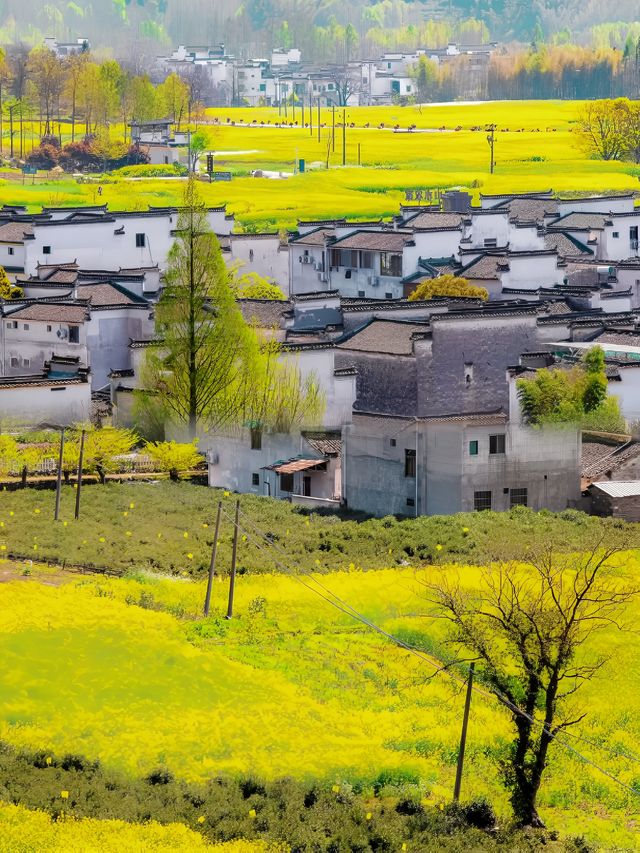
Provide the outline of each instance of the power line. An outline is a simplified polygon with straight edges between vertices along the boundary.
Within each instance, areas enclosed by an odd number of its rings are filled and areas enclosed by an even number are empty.
[[[308,589],[345,614],[367,626],[413,655],[428,663],[434,668],[433,676],[443,671],[453,680],[464,686],[468,682],[461,678],[450,668],[452,664],[446,664],[407,643],[370,620],[351,605],[326,587],[313,575],[307,570],[301,569],[300,575],[278,559],[274,559],[275,564]],[[472,689],[476,693],[486,699],[499,701],[513,713],[525,718],[533,725],[547,732],[553,740],[617,784],[640,797],[640,790],[625,783],[584,755],[545,725],[513,704],[509,699],[498,691],[488,691],[474,684]],[[256,525],[242,510],[242,517],[269,546],[280,551],[288,558],[286,552]],[[566,731],[562,735],[568,735],[617,756],[640,762],[640,759],[630,754],[615,753],[607,747]],[[240,527],[244,534],[256,547],[268,553],[268,548],[255,541],[247,529]],[[223,509],[224,515],[233,522],[232,517]],[[310,580],[318,589],[306,582],[303,578]]]

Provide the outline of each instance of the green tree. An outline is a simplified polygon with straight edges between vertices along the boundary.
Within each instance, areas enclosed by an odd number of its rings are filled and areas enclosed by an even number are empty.
[[[408,297],[410,301],[421,301],[443,296],[473,298],[480,299],[484,301],[488,300],[488,291],[484,288],[469,284],[467,279],[450,274],[446,274],[436,278],[427,280],[418,285]]]
[[[156,442],[150,442],[145,445],[145,451],[153,460],[156,470],[168,472],[171,480],[178,480],[181,472],[188,471],[195,468],[204,461],[204,456],[196,450],[198,442],[196,438],[192,443],[178,443],[174,441]]]
[[[629,124],[629,101],[623,98],[613,100],[603,100],[587,102],[580,112],[578,120],[578,136],[581,147],[594,158],[608,161],[622,159],[627,149],[627,135]]]
[[[159,412],[157,419],[171,420],[187,426],[193,437],[199,424],[206,428],[235,422],[243,409],[259,357],[257,336],[245,323],[239,310],[217,239],[209,227],[204,206],[197,191],[195,180],[191,177],[187,184],[177,226],[175,243],[170,252],[165,286],[156,311],[157,329],[163,344],[150,349],[142,376],[146,390],[138,394],[142,406]]]
[[[165,80],[156,90],[156,106],[159,114],[165,114],[170,117],[178,129],[180,129],[181,124],[188,112],[190,93],[189,85],[176,73],[172,73]]]
[[[581,363],[569,369],[540,369],[533,379],[519,379],[517,385],[522,412],[529,424],[540,425],[547,423],[576,423],[590,428],[622,433],[625,429],[625,423],[620,411],[618,399],[608,396],[608,386],[605,370],[604,354],[601,348],[596,346],[587,351]]]
[[[190,172],[196,172],[200,156],[207,150],[208,144],[208,138],[205,132],[201,131],[198,131],[190,135],[189,154],[189,166]]]
[[[434,88],[437,82],[437,68],[434,62],[424,55],[421,55],[414,71],[415,82],[417,93],[417,97],[420,102],[426,102],[432,99]]]
[[[627,582],[612,563],[613,557],[634,546],[635,533],[613,521],[591,529],[586,526],[580,555],[558,555],[550,543],[537,548],[523,565],[515,562],[495,565],[483,570],[480,588],[475,590],[448,571],[427,586],[437,615],[448,621],[451,629],[449,637],[460,658],[477,660],[483,685],[497,695],[511,714],[514,738],[502,770],[517,822],[523,826],[543,827],[537,811],[537,797],[554,740],[587,717],[588,705],[578,708],[573,695],[607,663],[590,648],[594,634],[608,626],[622,627],[621,616],[627,603],[638,594],[638,587]]]

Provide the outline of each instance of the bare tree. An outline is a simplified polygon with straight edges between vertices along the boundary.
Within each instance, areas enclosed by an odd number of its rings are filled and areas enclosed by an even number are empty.
[[[347,107],[352,96],[361,92],[362,88],[361,76],[358,69],[345,65],[343,66],[336,66],[330,73],[330,79],[334,86],[333,94],[336,106]]]
[[[621,618],[626,603],[639,592],[612,563],[613,557],[632,547],[630,528],[605,521],[585,527],[585,551],[578,555],[560,555],[549,543],[530,555],[527,563],[504,563],[484,569],[480,590],[471,589],[445,573],[439,581],[426,584],[437,613],[451,624],[450,640],[468,660],[469,653],[480,663],[480,679],[510,710],[515,731],[509,759],[504,763],[504,774],[516,820],[523,826],[543,827],[535,805],[552,743],[561,733],[585,719],[586,711],[576,707],[573,695],[607,663],[590,645],[596,633],[605,628],[624,628]]]

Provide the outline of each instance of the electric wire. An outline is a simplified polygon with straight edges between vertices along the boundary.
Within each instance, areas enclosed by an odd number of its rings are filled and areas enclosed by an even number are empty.
[[[434,668],[434,675],[443,672],[462,686],[466,686],[466,681],[451,670],[449,665],[407,643],[370,620],[321,583],[318,578],[306,570],[296,571],[271,555],[273,560],[279,567],[309,590],[343,613],[360,622],[410,653],[424,661]],[[545,725],[513,704],[509,699],[498,691],[487,691],[473,683],[473,691],[484,698],[492,701],[497,699],[514,714],[525,718],[534,726],[542,729],[556,742],[617,784],[640,797],[640,790],[625,783],[584,755],[563,739],[567,735],[614,755],[636,761],[640,760],[631,754],[616,752],[607,747],[566,731],[560,736]],[[241,515],[263,541],[267,543],[267,547],[255,541],[249,530],[239,525],[241,532],[259,549],[268,553],[268,547],[281,551],[288,559],[287,553],[254,523],[241,509]],[[234,524],[234,519],[223,508],[223,514]],[[313,584],[306,583],[305,580],[310,580]]]

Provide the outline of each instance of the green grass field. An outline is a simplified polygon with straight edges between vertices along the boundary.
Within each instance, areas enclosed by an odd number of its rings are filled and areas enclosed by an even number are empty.
[[[321,111],[321,139],[318,143],[314,111],[314,134],[303,128],[275,128],[274,123],[285,119],[274,109],[225,109],[207,110],[205,130],[211,149],[217,152],[216,168],[234,172],[233,182],[202,186],[208,204],[227,204],[240,223],[249,228],[294,227],[298,218],[347,217],[367,219],[395,215],[407,189],[430,189],[464,186],[477,193],[519,192],[552,189],[560,193],[624,191],[638,188],[638,167],[628,163],[590,160],[580,148],[573,132],[581,106],[580,102],[536,101],[443,106],[348,108],[346,124],[355,123],[346,133],[346,166],[342,167],[342,129],[336,128],[334,152],[331,145],[331,110]],[[114,209],[177,203],[180,197],[181,181],[173,179],[105,182],[102,196],[97,196],[97,184],[78,184],[66,178],[42,184],[39,176],[36,183],[2,180],[0,187],[3,201],[31,206],[108,202]],[[295,160],[305,158],[308,171],[285,181],[248,178],[249,171],[260,168],[292,173]],[[496,122],[496,171],[489,174],[489,150],[483,125]],[[377,128],[380,123],[405,129],[411,125],[435,130],[429,133],[397,133]],[[232,122],[272,122],[264,127],[226,124],[227,117]]]
[[[288,776],[329,786],[357,785],[367,792],[384,778],[433,805],[450,801],[463,699],[459,683],[445,675],[434,676],[433,668],[330,606],[291,576],[260,573],[262,552],[245,550],[241,561],[247,573],[238,577],[235,620],[225,621],[228,582],[225,575],[214,584],[212,618],[200,620],[205,581],[177,574],[163,577],[139,571],[124,578],[83,577],[27,563],[0,563],[0,618],[0,740],[22,748],[84,755],[135,779],[161,764],[189,782],[250,773],[268,779]],[[640,650],[636,632],[622,634],[612,628],[598,633],[598,650],[609,658],[604,671],[579,694],[589,716],[575,731],[615,753],[579,741],[575,744],[585,755],[630,786],[640,787],[639,764],[616,753],[626,750],[637,755],[640,732]],[[445,540],[439,567],[396,567],[362,572],[353,566],[321,575],[323,584],[381,627],[431,654],[447,657],[442,624],[431,617],[420,581],[435,571],[458,572],[466,585],[476,585],[480,570],[462,564]],[[599,841],[606,850],[637,848],[640,799],[556,744],[541,795],[541,812],[553,829]],[[507,796],[500,782],[498,763],[511,737],[508,715],[493,701],[476,695],[473,701],[463,796],[488,798],[502,815],[508,815]],[[86,491],[100,511],[105,540],[124,522],[144,530],[146,515],[164,526],[169,520],[158,516],[156,500],[194,515],[186,543],[202,523],[187,499],[187,488],[198,494],[207,491],[184,485],[181,499],[154,496],[172,485],[137,487],[137,498],[121,510],[121,499],[131,491],[95,487]],[[3,526],[37,523],[42,531],[51,524],[43,515],[53,494],[28,491],[19,494],[1,493]],[[289,523],[293,540],[316,537],[321,520],[297,515],[280,503],[264,501],[262,524],[273,531]],[[170,531],[165,527],[166,541],[154,535],[152,546],[159,557],[168,546]],[[501,536],[528,521],[504,518]],[[629,554],[623,572],[637,572],[637,556]],[[625,615],[632,624],[640,617],[640,602]],[[25,513],[27,494],[41,513]],[[472,538],[483,534],[479,528],[468,531]],[[554,518],[531,515],[553,525]],[[490,515],[476,522],[491,525]],[[283,517],[267,514],[273,506]],[[390,542],[398,531],[388,527]]]

